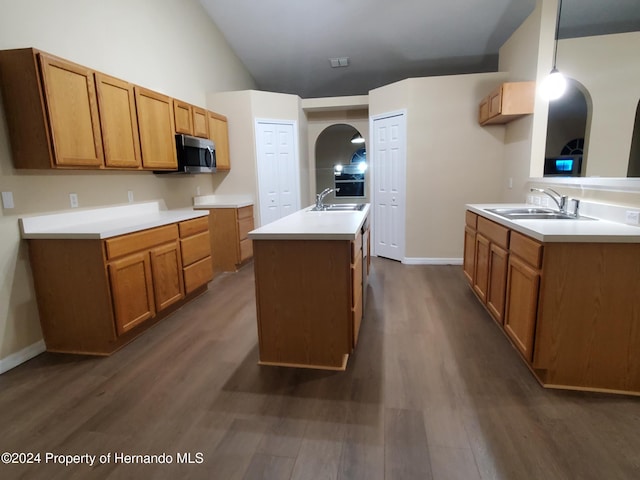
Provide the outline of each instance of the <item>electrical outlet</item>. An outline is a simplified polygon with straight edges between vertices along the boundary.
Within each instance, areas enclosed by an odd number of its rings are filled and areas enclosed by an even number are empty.
[[[196,194],[198,197],[201,193],[200,188],[200,186],[196,186]]]
[[[527,204],[533,204],[534,202],[534,196],[532,195],[528,195],[527,198]]]
[[[70,204],[71,208],[77,208],[78,206],[78,195],[75,193],[71,193],[69,194]]]
[[[625,223],[632,225],[639,225],[640,223],[640,211],[628,210],[626,212],[625,219]]]
[[[545,197],[542,197],[540,200],[540,205],[544,207],[549,207],[549,198]]]
[[[129,203],[133,203],[134,199],[134,195],[132,190],[128,190],[127,194],[128,196],[128,201]]]
[[[540,206],[541,204],[541,198],[537,196],[533,196],[533,201],[532,203],[537,206]]]
[[[3,207],[5,209],[11,209],[15,207],[13,196],[12,192],[1,192]]]

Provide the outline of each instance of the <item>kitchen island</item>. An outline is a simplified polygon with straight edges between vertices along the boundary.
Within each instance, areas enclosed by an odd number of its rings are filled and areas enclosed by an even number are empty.
[[[633,394],[640,395],[640,301],[636,288],[640,283],[640,228],[598,218],[564,219],[529,219],[509,220],[496,213],[496,209],[529,209],[531,205],[475,204],[467,206],[465,221],[464,273],[473,291],[521,356],[538,381],[545,387]]]
[[[359,211],[313,211],[309,207],[250,232],[249,237],[253,242],[257,317],[260,357],[260,364],[338,370],[345,370],[349,355],[356,346],[362,317],[369,263],[369,233],[368,226],[369,204]]]

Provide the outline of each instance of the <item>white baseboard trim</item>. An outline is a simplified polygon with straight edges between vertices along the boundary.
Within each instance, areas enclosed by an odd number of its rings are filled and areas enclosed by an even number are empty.
[[[463,265],[463,258],[431,258],[409,257],[405,257],[402,262],[403,264],[412,265]]]
[[[43,339],[31,345],[26,347],[21,350],[10,355],[0,360],[0,374],[12,369],[25,362],[46,351],[46,347]]]

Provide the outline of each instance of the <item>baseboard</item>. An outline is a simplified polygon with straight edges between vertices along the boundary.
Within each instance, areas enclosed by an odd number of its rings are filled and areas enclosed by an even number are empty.
[[[47,350],[43,339],[33,344],[0,360],[0,374],[12,369],[38,355],[46,351]]]
[[[402,262],[403,264],[412,265],[463,265],[463,258],[431,258],[409,257],[405,257]]]

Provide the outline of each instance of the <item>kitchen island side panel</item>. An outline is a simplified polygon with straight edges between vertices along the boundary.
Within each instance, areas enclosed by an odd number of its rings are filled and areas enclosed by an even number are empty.
[[[317,368],[345,369],[347,355],[351,352],[352,333],[351,310],[351,242],[340,240],[254,240],[254,261],[260,354],[260,363]]]

